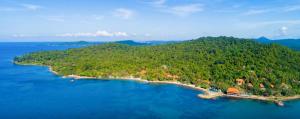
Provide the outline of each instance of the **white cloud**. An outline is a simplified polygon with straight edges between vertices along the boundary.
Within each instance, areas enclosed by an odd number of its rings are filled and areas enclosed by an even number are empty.
[[[280,13],[291,12],[300,11],[300,5],[294,5],[296,6],[291,6],[281,7],[273,8],[257,9],[251,9],[241,14],[246,15],[255,15],[269,13]]]
[[[41,6],[32,4],[18,4],[17,7],[12,7],[10,6],[6,7],[2,7],[1,6],[0,11],[7,12],[23,11],[35,11],[40,9],[44,7]]]
[[[129,36],[128,33],[124,32],[110,32],[103,30],[105,31],[98,31],[94,33],[85,32],[77,33],[68,33],[56,35],[56,36],[63,37],[125,37]]]
[[[204,10],[203,6],[205,5],[198,3],[187,4],[173,5],[167,5],[167,0],[155,0],[151,2],[149,2],[151,6],[157,9],[160,9],[158,10],[166,13],[170,13],[174,15],[181,16],[179,17],[184,17],[190,15],[194,13],[200,12]]]
[[[273,11],[269,9],[265,9],[257,10],[251,9],[253,10],[249,10],[242,14],[245,15],[254,15],[267,13]]]
[[[295,25],[299,25],[300,24],[300,20],[279,20],[277,21],[270,21],[260,22],[256,24],[263,26],[270,25],[278,25],[282,24]]]
[[[166,0],[156,0],[151,3],[155,4],[162,5],[166,3]]]
[[[202,6],[204,5],[200,4],[190,4],[186,5],[176,6],[171,7],[166,11],[176,15],[181,16],[187,16],[191,14],[203,11],[203,7]]]
[[[285,8],[284,11],[287,12],[299,11],[300,9],[300,5],[296,6],[290,6]]]
[[[110,37],[114,36],[114,33],[112,33],[105,31],[97,31],[97,32],[93,34],[93,33],[91,33],[93,37],[94,35],[94,37],[99,36]]]
[[[134,15],[134,11],[129,9],[121,8],[117,9],[116,9],[113,14],[114,14],[114,16],[124,19],[129,19],[133,17]]]
[[[150,2],[150,4],[156,7],[165,7],[165,2],[166,4],[167,0],[157,0]]]
[[[125,32],[117,32],[113,34],[115,35],[113,36],[121,37],[125,37],[130,36]]]
[[[242,27],[245,28],[257,28],[261,27],[274,26],[287,26],[300,25],[300,20],[275,20],[273,21],[268,21],[252,22],[238,22],[237,25]]]
[[[25,9],[34,11],[42,8],[41,6],[32,4],[22,4],[21,7],[22,5]]]
[[[283,25],[280,29],[280,35],[282,36],[286,36],[287,34],[288,27],[284,26]]]
[[[11,36],[17,38],[30,37],[30,35],[20,34],[15,34]]]

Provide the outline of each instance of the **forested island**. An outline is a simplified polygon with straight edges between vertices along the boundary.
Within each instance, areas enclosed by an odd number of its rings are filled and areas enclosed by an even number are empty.
[[[114,77],[133,77],[147,80],[148,81],[158,81],[179,82],[183,84],[188,84],[207,89],[219,90],[225,94],[234,95],[253,95],[267,97],[272,97],[272,99],[278,99],[285,97],[299,96],[300,92],[300,52],[295,51],[283,46],[275,44],[262,44],[250,39],[243,39],[231,37],[202,37],[197,39],[175,43],[171,43],[151,46],[144,45],[140,46],[132,46],[124,44],[112,43],[108,43],[80,48],[70,49],[63,51],[47,51],[30,53],[19,57],[15,57],[14,61],[16,64],[37,65],[48,66],[59,75],[64,76],[74,75],[86,77],[111,78]]]

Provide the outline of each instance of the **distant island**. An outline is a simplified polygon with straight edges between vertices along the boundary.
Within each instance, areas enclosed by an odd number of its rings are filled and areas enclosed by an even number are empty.
[[[205,91],[205,95],[199,95],[199,97],[206,98],[214,98],[220,96],[255,99],[273,101],[281,101],[300,98],[300,52],[288,48],[277,44],[263,44],[251,39],[242,39],[231,37],[203,37],[196,39],[187,41],[157,45],[143,45],[133,46],[125,44],[115,43],[107,43],[80,48],[70,49],[63,51],[47,51],[30,53],[19,57],[15,57],[14,63],[24,65],[34,65],[49,66],[53,71],[59,75],[77,78],[92,78],[133,79],[151,82],[171,83],[191,87]]]
[[[48,42],[48,45],[51,46],[85,46],[94,45],[101,44],[104,42],[94,42],[80,41],[77,41],[73,42]]]

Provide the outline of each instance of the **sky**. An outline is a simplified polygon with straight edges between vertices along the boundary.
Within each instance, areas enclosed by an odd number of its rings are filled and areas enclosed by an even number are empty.
[[[153,40],[187,40],[207,36],[231,36],[243,38],[256,38],[263,36],[274,39],[291,38],[300,38],[300,0],[0,0],[0,42],[5,42],[9,41],[18,42],[36,41],[40,42],[49,41],[76,41],[80,40],[93,41],[103,41],[130,40],[142,41]]]

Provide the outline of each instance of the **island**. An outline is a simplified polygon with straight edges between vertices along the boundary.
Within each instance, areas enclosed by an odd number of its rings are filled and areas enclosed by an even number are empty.
[[[153,83],[170,83],[198,89],[204,91],[204,94],[199,94],[199,97],[209,99],[219,97],[241,98],[263,100],[276,102],[282,106],[282,101],[300,98],[300,52],[291,49],[287,47],[276,44],[263,44],[251,39],[246,39],[222,36],[220,37],[203,37],[196,39],[186,41],[156,45],[141,45],[135,46],[117,43],[107,43],[79,48],[70,49],[62,51],[46,51],[30,53],[20,56],[14,58],[14,63],[22,65],[34,65],[49,66],[52,71],[58,75],[66,77],[72,77],[78,79],[82,78],[111,79],[126,79],[150,82]]]

